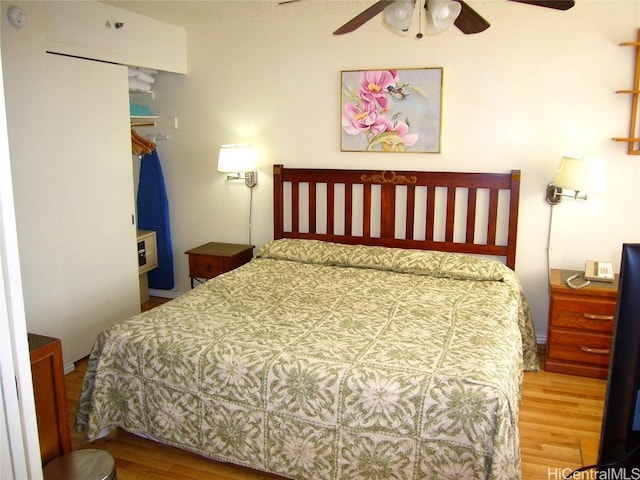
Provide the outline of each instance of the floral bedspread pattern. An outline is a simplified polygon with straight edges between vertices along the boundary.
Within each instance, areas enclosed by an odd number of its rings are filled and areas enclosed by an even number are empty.
[[[298,479],[521,479],[518,416],[523,368],[537,369],[532,323],[516,275],[498,262],[461,255],[371,247],[344,246],[312,241],[280,240],[265,245],[251,263],[201,285],[177,299],[108,329],[97,338],[87,369],[75,424],[92,439],[114,426],[218,459]]]

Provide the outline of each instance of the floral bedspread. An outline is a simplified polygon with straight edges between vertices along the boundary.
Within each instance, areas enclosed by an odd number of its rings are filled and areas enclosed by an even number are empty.
[[[92,439],[114,426],[211,457],[296,479],[509,479],[521,479],[518,416],[523,369],[536,369],[535,340],[527,306],[515,274],[499,262],[456,254],[332,244],[306,240],[278,240],[263,246],[251,263],[200,285],[183,296],[104,331],[96,341],[89,361],[75,425]]]

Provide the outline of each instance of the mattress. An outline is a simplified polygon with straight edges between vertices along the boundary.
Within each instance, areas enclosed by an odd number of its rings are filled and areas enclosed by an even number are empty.
[[[243,465],[295,479],[516,479],[521,478],[518,421],[523,369],[537,370],[534,332],[526,301],[515,273],[496,260],[451,253],[331,244],[321,241],[284,239],[265,244],[250,263],[205,283],[172,301],[121,323],[99,334],[91,354],[76,417],[76,427],[93,440],[106,430],[117,427],[219,460]]]

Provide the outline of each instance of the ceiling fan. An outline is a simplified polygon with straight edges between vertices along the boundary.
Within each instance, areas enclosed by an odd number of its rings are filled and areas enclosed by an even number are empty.
[[[465,34],[472,34],[481,32],[489,28],[490,24],[463,0],[425,0],[424,8],[427,14],[427,33],[438,33],[453,24]],[[340,35],[352,32],[384,11],[384,23],[394,31],[406,34],[417,0],[379,0],[333,32],[334,35]],[[514,2],[559,10],[568,10],[574,6],[575,0],[506,0]],[[284,0],[279,3],[290,3],[298,0]],[[418,33],[418,38],[422,38],[422,33]]]

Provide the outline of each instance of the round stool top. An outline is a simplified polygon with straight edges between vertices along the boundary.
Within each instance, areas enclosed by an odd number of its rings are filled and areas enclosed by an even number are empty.
[[[45,466],[43,470],[43,480],[114,480],[116,477],[115,460],[109,453],[101,450],[93,449],[81,449],[61,456],[55,459]]]

